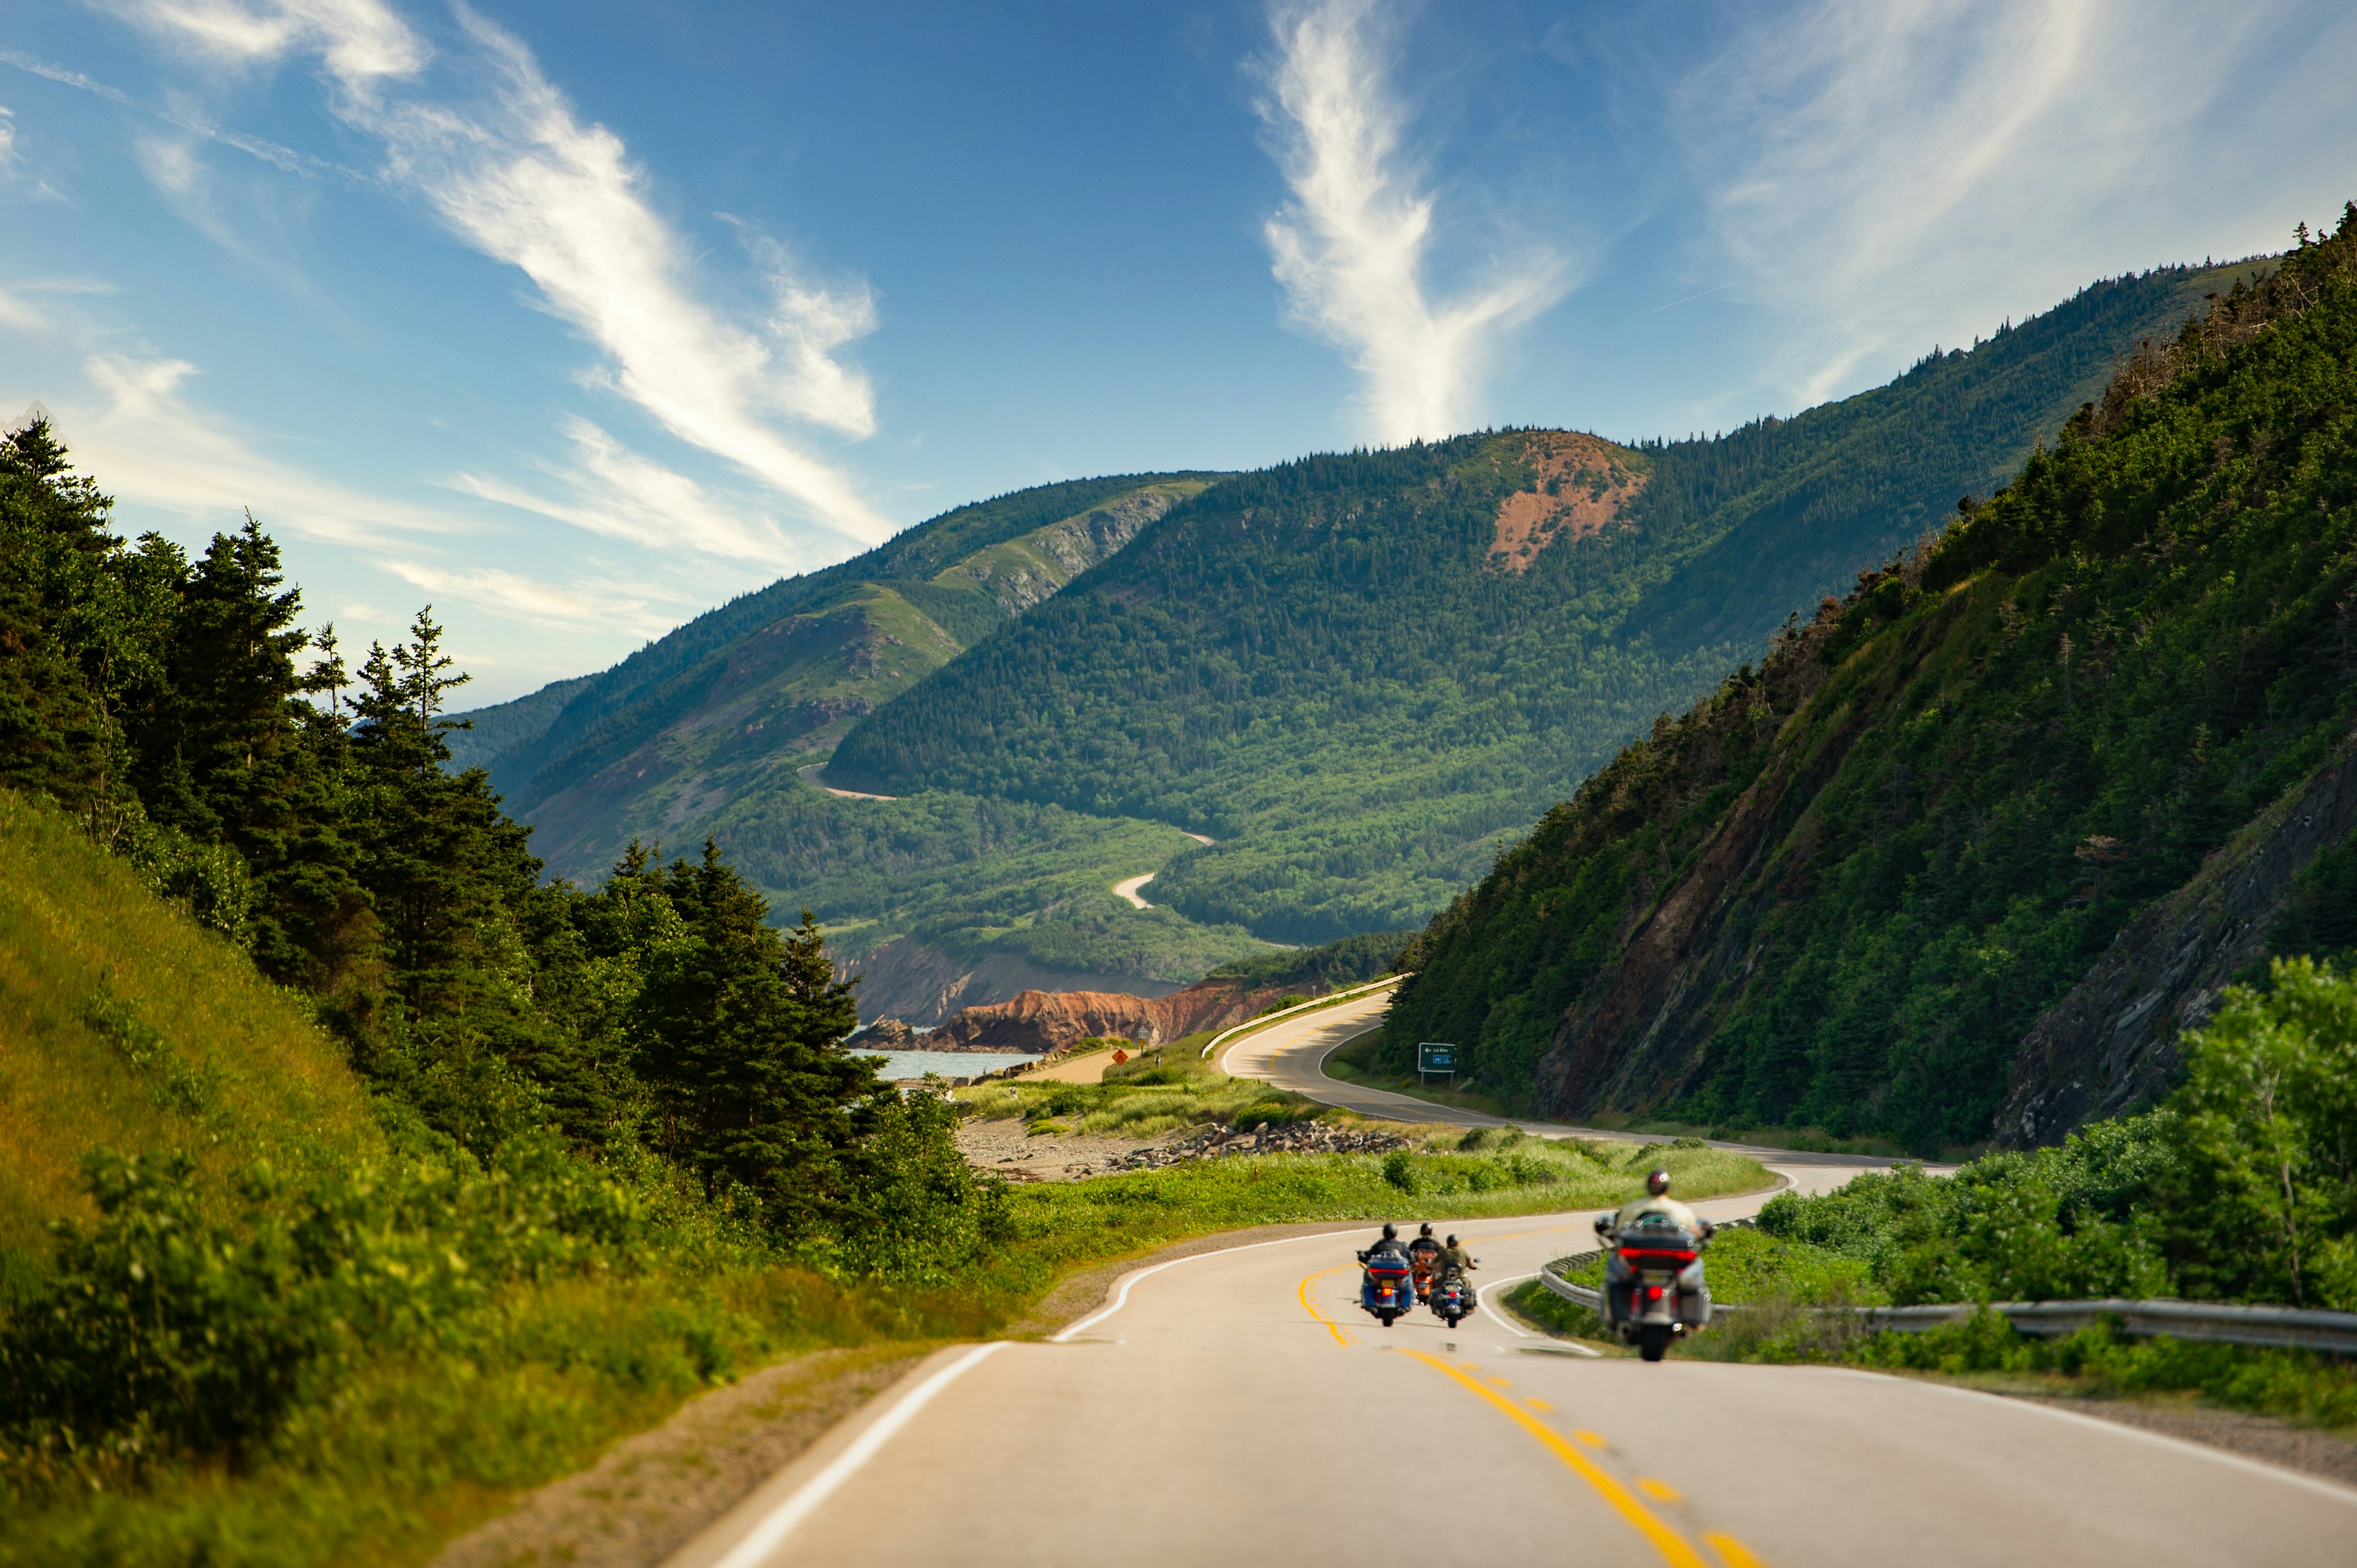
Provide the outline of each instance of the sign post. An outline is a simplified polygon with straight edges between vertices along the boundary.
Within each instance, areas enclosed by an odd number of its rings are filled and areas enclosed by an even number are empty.
[[[1418,1047],[1419,1058],[1418,1065],[1420,1079],[1428,1086],[1429,1076],[1437,1073],[1445,1075],[1453,1081],[1457,1045],[1448,1043],[1421,1042]]]

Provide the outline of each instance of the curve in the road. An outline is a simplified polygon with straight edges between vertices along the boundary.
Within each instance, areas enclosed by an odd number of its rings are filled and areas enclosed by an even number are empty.
[[[1400,1532],[1403,1509],[1429,1505],[1451,1555],[1502,1561],[1628,1560],[1686,1568],[2095,1565],[2346,1562],[2357,1532],[2357,1490],[2233,1455],[2021,1401],[1846,1369],[1575,1356],[1489,1314],[1451,1326],[1421,1313],[1385,1328],[1361,1315],[1351,1249],[1373,1234],[1373,1223],[1168,1259],[1130,1271],[1106,1304],[1047,1342],[945,1349],[819,1444],[672,1561],[676,1568],[762,1568],[807,1562],[1061,1565],[1358,1563],[1428,1544]],[[1481,1257],[1485,1296],[1585,1240],[1594,1211],[1447,1223]],[[1231,1064],[1291,1076],[1368,1019],[1308,1015],[1237,1043]],[[1758,1156],[1781,1175],[1811,1187],[1845,1180],[1868,1162],[1764,1150]],[[1714,1220],[1756,1211],[1756,1194],[1696,1204]],[[1477,1116],[1412,1101],[1415,1121]],[[1322,1098],[1376,1092],[1311,1079]]]
[[[1113,892],[1141,910],[1154,907],[1140,894],[1139,889],[1155,879],[1155,872],[1122,880],[1114,885]]]

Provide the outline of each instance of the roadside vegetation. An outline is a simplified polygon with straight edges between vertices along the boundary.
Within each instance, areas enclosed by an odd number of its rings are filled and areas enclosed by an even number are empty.
[[[2357,1424],[2357,1367],[2308,1352],[2124,1337],[2104,1324],[2050,1339],[2018,1334],[1995,1313],[1921,1334],[1865,1333],[1846,1308],[1861,1305],[2162,1297],[2357,1311],[2357,976],[2307,958],[2275,961],[2259,983],[2230,991],[2210,1026],[2185,1036],[2183,1082],[2163,1105],[2136,1116],[2089,1125],[2059,1147],[1986,1155],[1940,1179],[1911,1166],[1859,1176],[1838,1191],[1812,1197],[1781,1194],[1762,1208],[1758,1229],[1723,1230],[1706,1254],[1714,1298],[1746,1309],[1680,1349],[1699,1358],[1777,1362],[1830,1361],[1900,1369],[2042,1380],[2049,1391],[2107,1395],[2179,1391],[2218,1404],[2335,1425]],[[1604,1332],[1595,1316],[1533,1286],[1514,1294],[1516,1309],[1557,1332],[1592,1337]],[[1594,1284],[1600,1262],[1566,1273]]]

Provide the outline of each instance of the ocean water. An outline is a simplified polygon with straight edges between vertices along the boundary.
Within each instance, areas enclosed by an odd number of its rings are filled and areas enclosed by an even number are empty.
[[[1036,1056],[1017,1053],[948,1052],[916,1050],[866,1053],[884,1057],[886,1064],[880,1075],[888,1080],[920,1078],[928,1073],[937,1073],[945,1078],[979,1076],[1015,1064],[1037,1060]]]

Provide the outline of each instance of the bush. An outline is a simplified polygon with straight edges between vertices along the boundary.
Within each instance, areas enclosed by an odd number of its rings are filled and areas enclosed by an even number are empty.
[[[543,1140],[508,1145],[485,1167],[461,1156],[326,1175],[290,1193],[265,1165],[252,1166],[237,1183],[244,1209],[230,1223],[204,1221],[186,1156],[152,1160],[100,1153],[86,1161],[87,1181],[102,1216],[93,1228],[60,1227],[57,1265],[44,1286],[0,1333],[0,1424],[23,1446],[139,1455],[154,1451],[238,1454],[267,1437],[318,1368],[418,1343],[462,1340],[466,1318],[503,1281],[633,1267],[640,1260],[640,1206],[630,1193],[587,1172]]]

